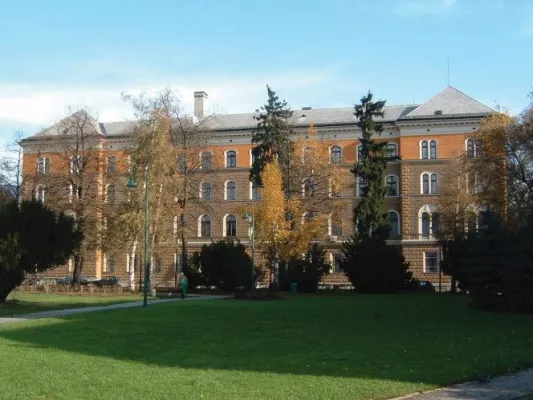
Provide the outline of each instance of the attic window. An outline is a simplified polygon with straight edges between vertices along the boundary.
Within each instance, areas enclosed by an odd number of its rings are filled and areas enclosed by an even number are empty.
[[[440,109],[439,109],[435,111],[435,115],[442,115],[443,113],[444,112]]]

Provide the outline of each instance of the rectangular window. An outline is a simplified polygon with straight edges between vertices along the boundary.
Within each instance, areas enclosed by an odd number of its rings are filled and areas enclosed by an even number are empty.
[[[435,251],[424,252],[424,272],[427,273],[435,273],[439,272],[439,266],[438,253],[439,252]]]
[[[115,156],[110,156],[108,157],[107,158],[107,173],[115,173],[117,168],[117,160]]]
[[[42,157],[38,159],[38,163],[37,170],[38,174],[42,175],[46,175],[50,173],[50,159],[46,157]]]
[[[109,255],[105,255],[104,258],[104,273],[111,273],[115,272],[115,262],[113,257]]]
[[[341,266],[342,256],[342,254],[340,253],[333,253],[332,256],[332,271],[338,273],[343,272],[343,270]]]

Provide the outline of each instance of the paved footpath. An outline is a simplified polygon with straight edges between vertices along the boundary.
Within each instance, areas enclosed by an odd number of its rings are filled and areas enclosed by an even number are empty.
[[[521,397],[533,394],[533,369],[531,369],[512,374],[492,378],[489,383],[470,382],[457,385],[452,387],[439,389],[421,394],[413,394],[406,396],[397,398],[391,400],[442,400],[448,399],[461,400],[475,400],[479,399],[488,400],[511,400],[520,399]]]
[[[111,305],[79,308],[47,311],[22,315],[18,317],[8,318],[4,318],[0,317],[0,324],[4,324],[16,322],[23,322],[29,320],[60,317],[64,316],[101,311],[105,311],[128,308],[141,307],[144,303],[141,301],[136,301],[134,302],[120,303]],[[199,295],[192,295],[184,299],[171,299],[151,300],[147,301],[149,305],[154,305],[171,302],[208,300],[223,299],[231,296]]]

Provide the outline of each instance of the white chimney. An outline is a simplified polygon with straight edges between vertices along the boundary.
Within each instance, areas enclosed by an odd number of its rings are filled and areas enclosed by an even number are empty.
[[[207,102],[208,96],[206,92],[202,91],[197,91],[195,92],[194,93],[194,115],[199,119],[203,118],[204,116],[207,112]]]

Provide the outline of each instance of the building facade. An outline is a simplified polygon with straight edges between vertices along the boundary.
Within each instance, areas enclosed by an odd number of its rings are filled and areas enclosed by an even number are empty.
[[[448,87],[421,105],[385,106],[383,119],[384,129],[380,139],[387,142],[391,150],[402,160],[388,163],[386,177],[387,195],[385,201],[391,227],[390,243],[400,245],[413,273],[416,278],[446,285],[439,273],[440,249],[432,233],[438,224],[437,201],[440,181],[450,166],[450,162],[466,152],[474,152],[472,137],[485,117],[494,111],[452,87]],[[242,206],[260,203],[257,189],[249,182],[249,172],[252,162],[252,134],[256,127],[255,113],[210,116],[208,144],[198,151],[199,163],[206,173],[197,175],[198,205],[187,214],[189,230],[188,246],[192,252],[204,244],[230,237],[249,244],[249,224],[241,218]],[[104,203],[120,203],[127,200],[126,183],[129,176],[128,151],[135,143],[130,122],[101,123],[89,117],[84,120],[82,129],[91,129],[94,164],[90,190],[104,199]],[[56,125],[22,141],[24,152],[25,195],[35,197],[48,204],[69,203],[76,194],[76,189],[66,184],[63,192],[54,191],[53,196],[46,183],[50,176],[73,174],[78,160],[59,156],[57,149],[72,139]],[[293,119],[295,132],[304,132],[312,124],[317,130],[321,140],[328,140],[330,163],[340,163],[348,171],[358,160],[358,148],[361,135],[351,108],[306,109],[294,110]],[[337,262],[342,242],[353,234],[353,211],[364,183],[350,175],[349,180],[334,197],[343,203],[340,222],[330,222],[319,240],[326,248],[332,265],[332,273],[325,278],[325,284],[347,283]],[[111,256],[96,247],[85,260],[83,273],[87,277],[117,276],[125,284],[130,277],[128,252]],[[156,281],[162,285],[172,284],[180,264],[180,242],[178,237],[168,243],[167,250],[152,261]],[[199,120],[205,116],[207,93],[195,91],[195,115]],[[66,276],[73,270],[71,264],[50,271],[49,276]],[[141,270],[142,248],[138,250],[135,263],[138,277]],[[95,207],[92,213],[98,216],[99,210]]]

